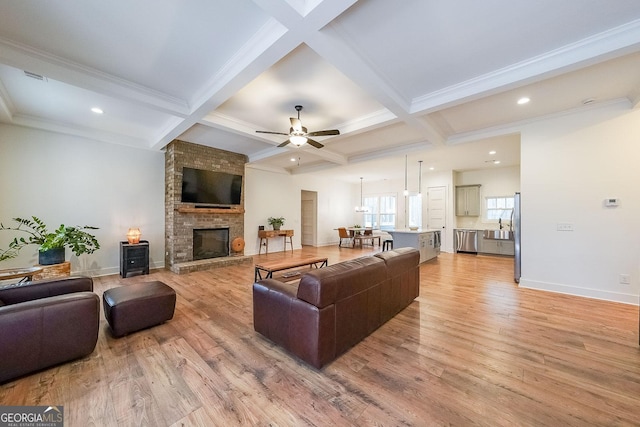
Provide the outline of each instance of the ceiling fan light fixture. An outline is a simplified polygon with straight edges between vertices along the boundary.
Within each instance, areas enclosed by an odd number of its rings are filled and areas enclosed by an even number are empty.
[[[307,138],[303,136],[295,135],[294,135],[289,138],[289,139],[291,143],[298,147],[299,147],[306,143],[307,142]]]

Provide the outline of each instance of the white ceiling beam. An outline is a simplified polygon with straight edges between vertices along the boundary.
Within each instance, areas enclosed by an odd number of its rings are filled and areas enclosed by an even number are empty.
[[[79,137],[87,139],[111,144],[122,145],[144,149],[148,149],[149,141],[140,138],[136,138],[120,134],[116,134],[109,132],[101,131],[91,128],[65,123],[58,121],[52,121],[37,117],[21,114],[13,114],[12,123],[16,125]]]
[[[417,142],[413,142],[375,151],[368,152],[363,154],[355,155],[349,157],[349,163],[356,163],[383,158],[396,155],[405,154],[422,150],[433,147],[433,145],[426,141],[421,141]]]
[[[164,135],[154,144],[154,148],[161,148],[177,137],[218,107],[235,93],[302,43],[309,35],[320,29],[354,3],[356,0],[344,0],[319,3],[304,17],[290,5],[279,0],[253,0],[256,4],[272,16],[266,25],[248,41],[220,71],[213,76],[210,81],[193,101],[194,109],[190,116]]]
[[[432,123],[416,119],[410,112],[410,105],[409,100],[403,98],[399,91],[379,73],[375,70],[369,62],[362,58],[360,54],[347,43],[342,42],[351,38],[335,23],[331,23],[321,31],[313,33],[306,42],[312,49],[338,69],[355,83],[361,87],[370,95],[385,107],[399,119],[405,122],[409,126],[420,130],[432,142],[438,144],[444,144],[442,132]]]
[[[534,117],[519,121],[472,131],[468,132],[460,133],[450,136],[447,140],[447,145],[453,145],[477,141],[483,139],[499,136],[518,133],[526,126],[536,122],[550,120],[555,118],[573,114],[593,109],[597,109],[619,104],[623,104],[630,105],[630,100],[626,97],[606,101],[596,102],[571,109],[536,117]]]
[[[271,18],[268,23],[259,30],[219,72],[214,75],[197,100],[197,106],[193,111],[190,116],[169,132],[162,136],[154,145],[158,149],[163,147],[191,127],[242,88],[294,49],[299,44],[284,27]]]

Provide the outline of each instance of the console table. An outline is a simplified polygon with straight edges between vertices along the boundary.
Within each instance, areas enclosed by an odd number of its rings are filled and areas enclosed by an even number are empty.
[[[268,254],[268,239],[282,236],[284,239],[284,251],[286,251],[287,242],[289,244],[293,253],[293,246],[292,239],[294,232],[293,230],[258,230],[258,236],[260,239],[260,243],[259,254],[260,254],[264,242],[266,249],[266,254]],[[286,241],[288,237],[289,241]]]

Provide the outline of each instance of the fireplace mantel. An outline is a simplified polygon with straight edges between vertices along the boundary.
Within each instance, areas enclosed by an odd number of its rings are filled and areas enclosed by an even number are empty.
[[[180,213],[191,213],[214,214],[244,214],[245,212],[244,208],[241,207],[228,209],[220,208],[207,208],[185,207],[179,207],[175,209]]]

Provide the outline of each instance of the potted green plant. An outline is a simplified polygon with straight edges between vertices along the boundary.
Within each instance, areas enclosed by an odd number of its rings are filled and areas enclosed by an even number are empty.
[[[97,227],[87,226],[82,226],[69,227],[62,224],[53,232],[49,232],[45,223],[33,215],[31,219],[13,218],[17,225],[12,227],[0,223],[0,230],[10,230],[25,233],[26,237],[15,237],[10,243],[8,249],[0,251],[0,261],[16,257],[20,249],[26,245],[35,244],[39,246],[39,264],[48,265],[62,263],[65,259],[65,247],[69,247],[76,256],[86,253],[91,254],[100,247],[96,237],[86,231],[98,229]]]
[[[285,220],[283,217],[269,217],[268,219],[268,223],[272,226],[274,230],[280,230],[281,226],[284,224]]]

